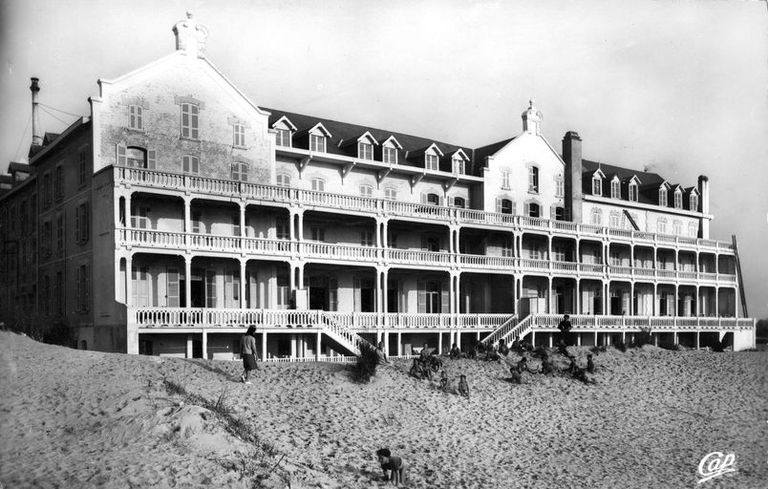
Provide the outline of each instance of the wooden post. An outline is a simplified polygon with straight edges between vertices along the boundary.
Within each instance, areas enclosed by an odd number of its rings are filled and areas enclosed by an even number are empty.
[[[204,359],[208,359],[207,335],[207,331],[206,329],[202,329],[202,355]]]
[[[263,330],[262,335],[262,361],[266,361],[267,359],[267,334],[266,330]]]

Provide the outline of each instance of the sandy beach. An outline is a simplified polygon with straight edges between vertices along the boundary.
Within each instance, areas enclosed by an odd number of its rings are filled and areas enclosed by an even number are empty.
[[[236,382],[242,366],[237,362],[172,359],[81,351],[37,343],[23,336],[2,332],[0,336],[1,373],[0,400],[0,481],[6,487],[216,487],[327,488],[386,487],[373,451],[385,445],[409,464],[407,487],[427,488],[492,487],[672,487],[766,487],[768,475],[768,352],[665,351],[651,346],[623,353],[612,349],[595,356],[595,385],[584,385],[570,378],[523,374],[523,385],[511,384],[506,363],[445,359],[445,367],[455,386],[461,373],[468,376],[471,398],[441,393],[437,383],[408,377],[409,360],[380,368],[370,384],[353,383],[348,366],[333,364],[261,364],[252,386]],[[736,471],[698,485],[697,467],[704,456],[713,451],[736,454]],[[587,348],[573,350],[582,366],[586,364]],[[555,355],[558,366],[565,367],[566,359]]]

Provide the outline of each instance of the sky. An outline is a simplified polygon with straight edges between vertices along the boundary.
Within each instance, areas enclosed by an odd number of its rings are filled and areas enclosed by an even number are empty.
[[[696,0],[615,2],[611,0],[459,1],[227,1],[192,0],[186,1],[0,0],[0,173],[10,161],[23,161],[31,139],[29,77],[40,77],[43,130],[59,133],[79,115],[89,115],[88,96],[96,95],[98,78],[112,79],[174,51],[172,26],[189,11],[210,30],[206,56],[258,105],[412,134],[474,148],[517,135],[522,129],[520,115],[532,98],[544,116],[543,135],[559,151],[564,133],[573,129],[581,135],[585,159],[659,173],[671,182],[693,187],[701,173],[711,181],[712,238],[728,241],[737,235],[750,317],[768,317],[768,250],[768,153],[768,8],[765,1]]]

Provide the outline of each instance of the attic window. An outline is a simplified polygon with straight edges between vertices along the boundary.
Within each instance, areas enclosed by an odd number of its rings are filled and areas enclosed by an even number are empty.
[[[620,199],[621,195],[620,188],[620,183],[618,179],[615,179],[611,181],[611,198],[616,199]]]
[[[668,200],[667,189],[663,186],[659,188],[659,193],[658,202],[659,206],[663,206],[664,207],[668,206]]]
[[[439,170],[438,156],[433,154],[427,154],[429,153],[425,154],[425,165],[426,169],[433,170]]]
[[[674,207],[677,209],[682,209],[683,205],[682,193],[679,189],[675,191],[674,196]]]
[[[373,160],[373,144],[367,141],[358,141],[358,158],[365,160]]]
[[[397,164],[397,152],[396,148],[388,146],[383,146],[383,162],[387,164]]]
[[[633,181],[629,184],[628,190],[629,188],[629,200],[635,202],[639,201],[638,200],[638,188],[637,184]]]
[[[694,211],[698,211],[698,195],[694,193],[691,193],[689,197],[689,210]]]
[[[592,179],[592,194],[598,196],[602,196],[602,180],[598,175],[594,175]]]
[[[326,139],[323,135],[311,134],[310,137],[310,151],[317,152],[326,152]]]
[[[452,161],[453,173],[458,174],[465,174],[465,161],[459,157],[455,157]]]

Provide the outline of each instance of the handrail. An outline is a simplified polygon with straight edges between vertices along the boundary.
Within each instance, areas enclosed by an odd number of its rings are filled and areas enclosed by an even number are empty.
[[[518,324],[516,313],[508,318],[505,322],[481,340],[481,344],[482,343],[486,345],[492,344],[496,342],[503,337],[512,329]]]
[[[163,171],[115,166],[116,180],[144,186],[176,190],[186,190],[219,195],[227,195],[250,199],[284,203],[297,202],[310,206],[321,206],[331,209],[357,210],[363,212],[382,212],[387,215],[456,221],[461,224],[480,224],[504,227],[526,228],[532,230],[554,230],[570,233],[600,235],[649,244],[672,244],[676,246],[693,246],[717,252],[734,252],[733,244],[709,239],[685,237],[597,226],[566,221],[554,221],[548,219],[443,206],[371,198],[306,190],[222,179],[218,179]]]

